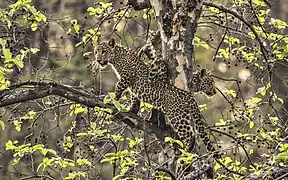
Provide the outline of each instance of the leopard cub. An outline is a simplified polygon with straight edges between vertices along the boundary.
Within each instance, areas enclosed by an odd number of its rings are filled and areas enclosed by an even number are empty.
[[[180,89],[164,81],[155,79],[151,81],[150,67],[138,58],[136,51],[124,47],[116,43],[114,38],[112,38],[107,42],[103,42],[98,45],[97,61],[100,65],[104,66],[108,64],[111,64],[119,76],[119,80],[115,86],[116,99],[119,99],[124,91],[129,87],[131,91],[140,101],[143,101],[153,105],[153,108],[157,109],[163,112],[167,118],[171,126],[177,134],[187,149],[189,148],[193,138],[194,130],[195,129],[199,135],[208,151],[212,153],[215,151],[213,144],[210,140],[205,128],[207,127],[200,112],[199,107],[194,97],[194,93]],[[199,77],[203,77],[207,72],[203,69]],[[212,90],[210,94],[211,95],[216,92]],[[219,158],[217,152],[214,157]],[[201,88],[205,88],[204,84]]]

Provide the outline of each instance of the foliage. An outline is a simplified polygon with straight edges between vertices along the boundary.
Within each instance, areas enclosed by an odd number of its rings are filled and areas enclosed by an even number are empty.
[[[287,134],[287,85],[279,74],[287,72],[288,47],[287,22],[273,17],[274,13],[265,0],[204,1],[196,31],[191,41],[196,63],[205,63],[212,67],[219,93],[210,99],[195,95],[199,101],[199,108],[207,121],[208,127],[215,138],[216,150],[224,155],[219,159],[214,159],[211,153],[206,153],[201,142],[197,142],[193,152],[188,152],[185,146],[169,128],[169,123],[163,124],[160,118],[153,122],[153,105],[141,101],[139,114],[132,113],[129,93],[122,96],[120,100],[116,100],[113,90],[116,79],[108,71],[103,71],[93,80],[92,75],[86,66],[97,57],[98,43],[112,36],[117,37],[122,45],[136,49],[143,46],[149,37],[154,35],[154,31],[161,29],[165,32],[171,28],[171,38],[165,41],[175,43],[180,50],[167,50],[172,56],[185,58],[185,48],[176,42],[183,40],[179,33],[185,31],[181,17],[194,17],[193,12],[185,13],[170,9],[171,22],[158,22],[157,7],[147,7],[139,10],[131,3],[128,7],[121,1],[116,3],[87,1],[81,6],[85,11],[78,12],[79,1],[75,2],[70,10],[58,12],[55,4],[42,4],[29,0],[19,0],[14,2],[10,1],[0,5],[0,113],[0,155],[0,179],[25,179],[32,178],[55,179],[95,179],[99,178],[116,179],[133,179],[137,180],[150,178],[163,179],[183,178],[193,172],[198,172],[200,161],[211,165],[217,179],[244,179],[248,177],[256,179],[281,178],[287,170],[288,153]],[[199,175],[203,179],[207,172]],[[195,132],[196,140],[200,136]],[[181,168],[174,168],[181,163]],[[160,28],[161,23],[166,23]]]

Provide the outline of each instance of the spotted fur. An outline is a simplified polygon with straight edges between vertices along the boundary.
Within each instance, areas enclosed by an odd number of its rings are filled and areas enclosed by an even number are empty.
[[[160,81],[169,82],[168,75],[168,71],[167,66],[164,61],[162,57],[161,52],[157,51],[151,43],[149,43],[144,46],[141,49],[140,55],[144,52],[147,58],[151,59],[152,61],[149,68],[150,69],[149,74],[149,78],[152,82],[155,80]],[[211,75],[207,73],[205,69],[200,69],[202,70],[193,73],[191,82],[189,85],[189,90],[193,92],[204,92],[207,96],[212,96],[217,93],[216,92],[214,80]]]
[[[109,63],[113,66],[115,70],[119,75],[120,78],[115,87],[116,99],[119,99],[124,91],[129,87],[134,95],[140,100],[152,104],[154,108],[158,109],[164,113],[172,127],[178,135],[181,141],[188,147],[192,141],[193,129],[195,128],[199,134],[208,151],[211,152],[216,151],[210,140],[206,131],[206,126],[203,120],[203,118],[199,110],[198,105],[192,93],[178,88],[162,81],[153,80],[153,83],[149,77],[150,71],[149,66],[137,57],[137,52],[131,49],[125,48],[115,43],[115,38],[111,38],[108,42],[103,42],[99,44],[98,49],[97,62],[103,66]]]

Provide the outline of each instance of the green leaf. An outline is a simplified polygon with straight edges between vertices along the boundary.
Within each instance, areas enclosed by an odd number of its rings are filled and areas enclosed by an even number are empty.
[[[8,19],[6,19],[7,25],[9,29],[11,28],[12,24],[10,20]]]
[[[23,62],[20,58],[20,56],[17,56],[13,61],[16,66],[21,69],[24,67],[24,63]]]
[[[287,23],[278,19],[271,18],[270,23],[276,28],[282,30],[286,28],[287,28],[288,24],[287,26]]]
[[[271,85],[269,82],[267,85],[262,87],[258,88],[256,94],[261,94],[262,96],[266,96],[265,95],[267,91],[271,86]]]
[[[87,136],[87,133],[81,132],[79,133],[77,133],[76,136],[79,137],[83,136]]]
[[[54,149],[47,149],[47,152],[49,152],[54,155],[55,155],[56,157],[57,153]]]
[[[90,124],[90,128],[93,130],[95,130],[97,128],[97,124],[95,122],[91,122]]]
[[[234,44],[240,44],[240,39],[236,38],[232,36],[225,35],[225,37],[224,42],[229,44],[231,46]]]
[[[254,104],[256,104],[262,101],[262,99],[261,98],[253,97],[251,99],[251,103]]]
[[[153,106],[153,105],[150,104],[145,102],[141,101],[140,105],[141,111],[142,113],[144,109],[145,111],[150,112],[152,110]]]
[[[30,116],[34,117],[37,113],[36,112],[32,110],[33,111],[29,111],[28,114]]]
[[[202,41],[199,37],[195,36],[193,40],[193,44],[197,47],[201,47],[200,46],[206,49],[209,49],[210,48],[208,44],[204,41]]]
[[[103,103],[106,104],[110,104],[111,103],[111,99],[107,96],[105,96],[103,100]]]
[[[129,147],[132,148],[136,145],[143,141],[144,139],[136,137],[135,140],[134,140],[130,138],[126,138],[128,141],[129,139]]]
[[[36,145],[35,145],[32,147],[33,151],[37,151],[43,149],[44,147],[44,145],[42,144],[38,144]]]
[[[121,111],[121,105],[119,101],[114,100],[113,103],[116,108],[120,111]]]
[[[7,88],[10,84],[10,81],[4,80],[4,77],[2,77],[3,79],[0,83],[0,91],[7,89]],[[1,76],[0,78],[1,80]]]
[[[38,48],[30,48],[30,52],[33,54],[35,54],[41,50]]]
[[[20,132],[21,130],[21,126],[22,122],[17,120],[15,120],[14,119],[13,124],[15,127],[16,131]]]
[[[256,124],[252,121],[250,121],[249,123],[249,127],[251,130],[254,126]]]
[[[92,166],[92,163],[86,159],[84,158],[80,159],[77,159],[77,164],[79,165],[83,165]]]
[[[76,33],[79,33],[80,27],[78,24],[78,21],[76,19],[72,19],[74,20],[71,20],[71,24],[72,24],[74,29]]]
[[[103,111],[109,113],[109,114],[113,114],[113,110],[110,108],[104,108]]]
[[[18,144],[15,142],[10,141],[12,140],[8,140],[5,145],[5,150],[15,150],[13,149],[18,148],[13,144]]]
[[[252,108],[250,108],[248,109],[249,117],[252,117],[254,114],[254,112]]]
[[[221,55],[226,59],[229,59],[229,48],[223,49],[221,48],[218,50]]]
[[[252,1],[254,5],[255,4],[257,6],[266,6],[266,3],[262,0],[254,0]]]
[[[87,108],[79,107],[75,109],[74,112],[75,115],[82,113],[87,113],[88,111],[88,109]]]
[[[209,10],[213,13],[219,14],[218,13],[221,11],[217,8],[213,7],[209,7]]]
[[[214,124],[217,126],[222,126],[226,125],[226,121],[225,121],[222,119],[221,119],[216,123]]]
[[[262,94],[260,95],[265,96],[266,92],[266,88],[264,87],[260,87],[262,88],[258,88],[256,94]]]
[[[5,47],[7,42],[5,41],[7,40],[3,40],[1,37],[0,39],[0,44],[2,47],[3,49]]]
[[[265,17],[258,17],[258,19],[261,24],[265,23]]]
[[[113,163],[111,162],[115,161],[109,158],[104,158],[106,159],[103,159],[99,162],[101,163],[108,162]]]
[[[3,131],[5,128],[5,124],[1,119],[0,121],[0,125]]]
[[[275,161],[279,161],[277,162],[282,161],[287,161],[288,159],[288,151],[284,151],[286,152],[282,152],[278,154],[274,157]]]
[[[38,28],[38,26],[36,22],[33,22],[31,25],[31,29],[32,31],[36,31]]]
[[[216,163],[214,167],[215,171],[222,168],[222,166],[218,163]]]
[[[115,92],[109,92],[108,94],[111,99],[115,99],[116,95]]]
[[[5,59],[5,63],[7,63],[11,61],[12,59],[12,55],[10,51],[11,50],[7,48],[3,48],[2,51],[3,54]]]
[[[147,19],[148,17],[147,13],[144,13],[142,17],[144,18],[142,19]]]
[[[269,116],[269,113],[268,116],[272,125],[277,125],[278,123],[279,118],[277,117],[273,117]]]
[[[90,6],[87,10],[88,13],[89,11],[89,15],[95,15],[97,11],[95,8],[91,7]]]
[[[115,142],[119,141],[123,141],[125,139],[120,135],[114,135],[112,134],[111,136]]]
[[[112,6],[112,3],[99,2],[100,5],[105,9]]]
[[[227,156],[227,157],[224,158],[224,162],[223,162],[226,166],[230,163],[233,162],[231,158]]]
[[[74,171],[72,173],[71,171],[68,175],[68,176],[65,177],[64,180],[74,180],[83,179],[80,177],[84,177],[85,179],[86,175],[86,172],[83,172],[79,171],[81,172],[77,171],[79,172]]]
[[[183,161],[185,165],[186,164],[190,164],[192,160],[196,157],[198,157],[198,155],[196,154],[189,153],[182,149],[179,149],[182,154],[180,158],[179,157],[178,161]]]
[[[74,25],[78,24],[78,21],[76,19],[74,19],[69,22],[72,22],[70,23]]]
[[[170,137],[165,137],[164,142],[169,142],[171,144],[175,143],[179,145],[181,145],[179,146],[183,148],[184,146],[184,145],[180,140],[176,140]]]
[[[278,97],[277,99],[283,104],[284,104],[284,100],[283,99]]]
[[[260,131],[260,135],[264,138],[268,137],[267,136],[266,130],[265,132],[262,128]]]
[[[237,95],[235,91],[231,89],[226,89],[225,87],[224,91],[226,94],[231,96],[235,98]]]
[[[200,112],[202,112],[206,110],[208,110],[207,105],[205,104],[200,104],[199,107]]]

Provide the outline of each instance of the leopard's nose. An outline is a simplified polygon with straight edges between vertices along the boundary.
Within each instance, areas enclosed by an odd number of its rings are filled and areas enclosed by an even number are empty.
[[[216,94],[216,90],[214,89],[213,88],[212,92],[207,92],[206,94],[209,96],[214,96],[212,95]]]
[[[108,65],[106,64],[109,62],[104,62],[101,57],[97,57],[97,59],[96,59],[98,63],[102,66]]]
[[[210,96],[214,95],[210,92],[205,93],[209,96]]]

